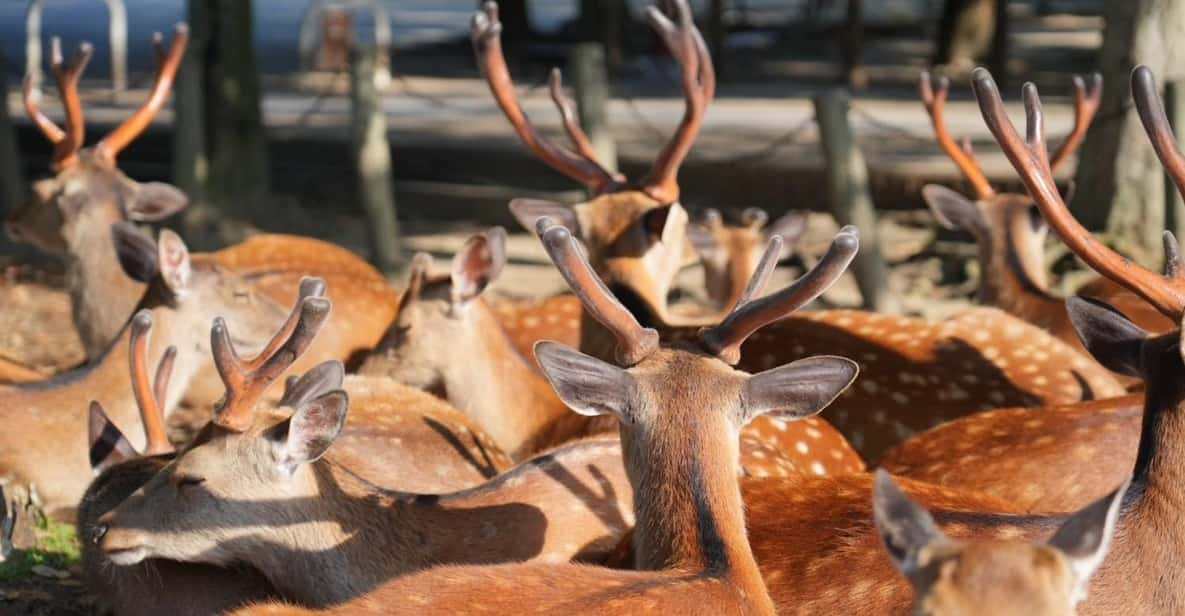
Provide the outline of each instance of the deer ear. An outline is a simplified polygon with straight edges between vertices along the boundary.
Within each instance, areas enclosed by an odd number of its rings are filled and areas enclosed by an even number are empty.
[[[277,446],[277,459],[281,467],[290,474],[300,465],[313,462],[323,456],[341,432],[345,421],[348,409],[348,396],[345,391],[339,389],[324,394],[299,406],[290,418],[270,430],[268,436]]]
[[[96,475],[101,473],[108,468],[123,461],[135,458],[139,455],[128,439],[124,435],[111,421],[98,401],[91,401],[89,408],[88,429],[89,455],[91,466]]]
[[[858,365],[849,359],[833,356],[817,356],[803,359],[751,376],[745,386],[743,408],[743,422],[747,423],[762,414],[793,420],[816,414],[825,408],[853,382],[859,371]]]
[[[546,200],[523,198],[511,200],[508,208],[521,225],[532,233],[536,233],[536,224],[539,219],[547,217],[568,228],[572,235],[579,237],[581,233],[577,212],[570,206]]]
[[[908,578],[924,564],[920,562],[921,550],[934,543],[948,540],[937,527],[930,513],[905,494],[884,469],[877,469],[873,492],[874,520],[885,549],[899,570]]]
[[[149,182],[140,185],[126,206],[129,219],[137,221],[157,221],[162,220],[184,209],[188,204],[188,197],[179,189],[171,185],[158,182]]]
[[[156,243],[150,238],[141,233],[133,224],[126,222],[120,222],[111,225],[112,238],[117,256],[124,271],[130,278],[143,283],[149,282],[158,273],[158,252]]]
[[[1082,297],[1071,297],[1066,300],[1066,306],[1070,319],[1085,347],[1096,360],[1112,371],[1129,376],[1141,377],[1141,350],[1148,333],[1130,321],[1116,309],[1097,299]]]
[[[696,251],[702,258],[706,258],[714,254],[718,248],[718,245],[710,230],[702,224],[694,223],[687,226],[687,238]]]
[[[952,190],[940,185],[928,184],[922,188],[922,197],[939,223],[947,229],[964,231],[977,234],[986,229],[987,225],[983,218],[979,209],[975,202]]]
[[[682,206],[678,202],[649,209],[642,216],[641,222],[643,227],[650,236],[656,237],[663,243],[667,245],[674,245],[674,242],[681,242],[686,235],[689,218]]]
[[[776,220],[766,228],[765,232],[767,237],[778,235],[782,237],[784,241],[784,246],[793,246],[801,237],[807,228],[808,214],[800,212],[788,212]]]
[[[1119,488],[1076,513],[1066,520],[1047,544],[1062,551],[1075,575],[1075,586],[1072,593],[1072,600],[1076,603],[1086,597],[1087,584],[1091,576],[1102,563],[1110,547],[1124,496],[1130,484],[1130,478]]]
[[[484,233],[470,237],[460,251],[454,256],[451,272],[451,298],[454,304],[466,303],[478,297],[490,283],[497,278],[506,262],[505,244],[506,240],[506,231],[501,227],[494,227]]]
[[[579,352],[559,343],[548,341],[541,341],[534,346],[535,356],[545,375],[562,401],[576,413],[587,416],[613,415],[625,422],[633,423],[631,412],[636,398],[636,381],[627,371]]]
[[[160,234],[157,242],[158,252],[158,260],[161,277],[169,288],[174,294],[179,294],[188,288],[191,274],[191,266],[189,253],[187,247],[179,235],[168,229],[163,229]]]
[[[278,404],[294,408],[298,408],[318,396],[329,391],[341,389],[344,381],[344,366],[340,360],[330,360],[317,365],[300,377],[291,377],[286,381],[284,394]]]

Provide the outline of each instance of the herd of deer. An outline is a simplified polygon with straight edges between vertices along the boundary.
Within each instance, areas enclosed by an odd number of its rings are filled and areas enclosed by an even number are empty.
[[[921,97],[940,144],[975,188],[976,201],[935,185],[923,194],[940,223],[969,231],[979,243],[983,272],[979,306],[939,323],[845,309],[796,312],[834,284],[859,249],[856,228],[842,228],[817,264],[787,288],[764,294],[783,247],[800,235],[805,220],[750,210],[732,227],[716,211],[694,224],[680,205],[677,177],[715,92],[713,66],[685,0],[666,0],[648,10],[649,22],[679,64],[686,109],[679,127],[646,176],[634,183],[598,163],[555,73],[551,93],[573,148],[552,142],[533,128],[517,101],[501,47],[497,6],[488,2],[472,20],[474,51],[496,101],[525,145],[549,166],[586,186],[595,197],[576,206],[517,199],[509,208],[538,237],[573,293],[527,305],[484,294],[506,263],[505,232],[497,228],[472,236],[441,275],[419,254],[401,293],[354,254],[317,240],[265,234],[213,254],[190,254],[180,236],[163,229],[154,241],[133,223],[164,219],[187,205],[185,195],[165,184],[134,182],[119,171],[115,159],[164,105],[188,38],[180,26],[167,53],[157,38],[158,76],[147,103],[110,135],[86,149],[78,83],[91,49],[67,63],[55,41],[51,62],[65,109],[65,130],[41,113],[36,89],[25,85],[26,111],[54,146],[54,177],[34,184],[32,202],[8,218],[9,233],[66,259],[74,321],[91,358],[84,366],[39,383],[14,370],[1,390],[0,470],[9,536],[33,508],[77,522],[86,583],[105,614],[781,613],[786,614],[1185,614],[1185,359],[1178,322],[1185,316],[1185,270],[1175,238],[1166,233],[1163,277],[1114,255],[1071,218],[1052,173],[1077,147],[1098,106],[1101,83],[1076,80],[1075,130],[1050,159],[1036,89],[1026,84],[1027,134],[1022,140],[1007,118],[991,75],[979,68],[971,80],[984,118],[1028,189],[1028,195],[995,194],[969,148],[949,135],[942,116],[949,84],[922,76]],[[1136,107],[1163,163],[1185,194],[1185,156],[1177,149],[1150,73],[1141,67],[1131,78]],[[1048,294],[1042,252],[1047,223],[1101,277],[1067,300]],[[667,298],[690,250],[700,252],[714,306],[674,311]],[[174,450],[167,421],[192,427],[187,443]]]

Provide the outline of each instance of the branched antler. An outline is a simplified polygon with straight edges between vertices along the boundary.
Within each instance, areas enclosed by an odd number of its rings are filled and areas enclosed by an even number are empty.
[[[1101,104],[1102,86],[1102,75],[1094,72],[1090,77],[1091,82],[1088,90],[1085,80],[1080,76],[1075,75],[1073,79],[1074,89],[1074,125],[1071,132],[1055,152],[1051,160],[1050,167],[1055,171],[1072,153],[1076,151],[1083,141],[1087,131]]]
[[[969,141],[965,141],[961,148],[950,133],[945,122],[944,110],[949,91],[949,80],[944,76],[940,76],[937,80],[936,88],[928,71],[922,71],[919,83],[919,94],[924,106],[931,118],[937,142],[943,150],[953,161],[971,184],[979,199],[987,199],[994,196],[995,192],[972,152]]]
[[[59,38],[54,36],[51,40],[51,67],[55,77],[65,112],[66,130],[60,128],[40,110],[40,91],[33,85],[32,76],[26,76],[23,91],[24,106],[31,119],[54,146],[53,169],[58,172],[78,163],[77,155],[83,144],[85,133],[85,127],[80,96],[78,91],[80,79],[93,53],[93,46],[87,42],[81,43],[73,61],[68,64],[64,62]]]
[[[169,377],[176,354],[176,347],[170,346],[163,355],[157,370],[155,381],[150,383],[148,369],[148,335],[153,323],[151,312],[145,309],[137,313],[132,319],[130,331],[130,348],[129,360],[133,395],[138,405],[146,438],[145,455],[156,455],[171,452],[173,448],[168,438],[165,422],[163,406]]]
[[[1054,181],[1043,134],[1043,116],[1036,86],[1027,82],[1022,89],[1026,113],[1026,138],[1022,141],[1006,114],[996,85],[987,69],[979,68],[973,72],[972,83],[985,122],[1022,179],[1045,218],[1069,247],[1096,271],[1140,296],[1169,318],[1179,322],[1185,310],[1185,288],[1150,271],[1111,251],[1076,221],[1061,197]]]

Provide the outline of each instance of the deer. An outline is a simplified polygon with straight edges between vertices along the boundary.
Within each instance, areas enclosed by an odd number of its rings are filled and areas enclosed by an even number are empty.
[[[331,307],[324,297],[306,297],[267,347],[270,352],[246,363],[239,359],[223,322],[216,321],[211,331],[212,352],[227,390],[211,421],[179,455],[113,509],[100,516],[87,536],[102,551],[108,565],[131,568],[151,558],[222,566],[239,562],[260,572],[283,598],[314,606],[341,603],[391,578],[442,562],[473,562],[597,560],[612,548],[633,521],[628,479],[621,464],[621,444],[609,439],[587,439],[545,452],[480,485],[451,493],[417,493],[380,488],[328,449],[344,437],[345,414],[353,404],[353,381],[341,379],[340,364],[332,361],[333,369],[315,368],[291,386],[279,403],[268,403],[264,393],[311,343]],[[294,527],[279,520],[310,520]]]
[[[9,236],[67,260],[67,287],[72,301],[72,316],[90,358],[99,357],[119,334],[144,291],[143,283],[128,277],[123,271],[108,229],[117,223],[162,221],[185,208],[189,200],[178,188],[159,182],[138,183],[118,169],[118,155],[149,126],[166,102],[188,41],[188,26],[179,23],[166,53],[159,33],[153,39],[159,67],[154,85],[145,103],[126,120],[92,147],[84,148],[85,125],[78,85],[93,48],[85,42],[72,62],[64,62],[59,39],[52,39],[52,66],[65,110],[65,130],[61,129],[40,110],[40,91],[26,78],[22,97],[29,117],[54,146],[52,169],[54,176],[34,183],[31,200],[11,214],[6,224]],[[377,270],[349,251],[327,242],[288,235],[260,234],[219,252],[192,256],[195,261],[209,261],[251,280],[263,294],[282,305],[291,305],[298,282],[305,275],[318,276],[329,282],[339,306],[352,318],[333,323],[317,343],[345,361],[373,347],[392,317],[398,299]],[[198,383],[207,389],[218,380],[214,374],[202,374]],[[197,404],[214,401],[194,392]]]
[[[931,184],[922,188],[922,196],[939,224],[948,229],[965,231],[973,236],[978,246],[981,271],[977,299],[980,304],[998,307],[1012,315],[1040,326],[1065,343],[1084,351],[1061,298],[1050,294],[1044,256],[1044,242],[1049,227],[1028,195],[995,192],[966,141],[960,146],[951,135],[945,123],[943,113],[949,90],[949,81],[943,77],[934,82],[928,72],[923,72],[919,84],[920,98],[932,121],[936,138],[943,151],[954,161],[976,193],[973,201],[944,186]],[[1070,158],[1080,144],[1101,102],[1102,78],[1096,73],[1090,77],[1090,85],[1080,76],[1074,76],[1074,127],[1051,158],[1051,169],[1055,171]],[[1131,294],[1103,279],[1085,283],[1078,293],[1107,299],[1147,327],[1167,332],[1175,326]]]
[[[99,401],[92,401],[88,411],[88,439],[91,465],[97,475],[79,503],[76,526],[78,538],[92,537],[97,518],[118,504],[170,462],[176,455],[166,430],[163,406],[177,347],[170,347],[163,353],[153,378],[149,376],[147,337],[152,324],[151,312],[141,311],[132,321],[130,365],[132,387],[146,438],[144,449],[139,451],[111,420]],[[95,596],[96,613],[134,616],[166,613],[193,616],[219,614],[253,601],[277,596],[262,575],[246,567],[227,568],[157,559],[129,568],[113,568],[92,542],[82,541],[82,582]]]
[[[908,579],[914,593],[913,613],[932,616],[1025,615],[1074,616],[1076,607],[1086,596],[1089,579],[1103,561],[1110,547],[1127,483],[1069,517],[1046,542],[1038,544],[1013,541],[960,541],[950,538],[939,529],[931,513],[901,490],[884,469],[877,471],[873,491],[874,520],[885,549],[902,575]]]
[[[360,368],[360,374],[389,377],[418,388],[443,392],[448,401],[477,421],[498,446],[520,460],[539,451],[582,436],[616,430],[615,424],[571,414],[533,362],[520,355],[499,326],[498,316],[483,299],[485,287],[497,279],[505,262],[505,232],[499,227],[470,237],[453,259],[448,276],[431,275],[431,257],[424,253],[415,257],[397,317],[381,343]],[[798,473],[820,474],[864,471],[864,463],[838,432],[824,421],[810,418],[794,423],[758,417],[741,431],[741,467],[748,476],[785,476]],[[467,348],[466,361],[458,362],[451,350]],[[761,262],[768,270],[776,263],[776,255]]]
[[[818,356],[753,375],[737,370],[728,352],[761,327],[808,302],[832,284],[846,268],[858,247],[858,236],[851,226],[840,231],[821,262],[800,280],[770,296],[747,300],[693,342],[673,346],[660,343],[658,331],[643,326],[598,276],[567,227],[545,218],[538,229],[541,240],[587,311],[612,333],[618,348],[612,364],[560,344],[543,341],[536,346],[537,358],[555,389],[574,412],[589,415],[610,414],[618,418],[623,455],[634,494],[637,572],[575,565],[518,564],[440,567],[394,580],[378,590],[346,604],[316,613],[335,614],[415,613],[436,614],[464,612],[479,595],[484,609],[509,613],[525,602],[537,611],[549,613],[615,613],[776,614],[745,536],[746,506],[737,487],[739,427],[756,415],[774,413],[789,420],[817,413],[856,378],[856,363],[836,356]],[[274,604],[244,608],[235,614],[306,614],[314,611]],[[492,592],[497,588],[514,588],[514,592]]]
[[[688,226],[688,238],[697,252],[704,271],[704,281],[709,299],[720,309],[733,305],[738,301],[751,274],[756,267],[765,244],[772,235],[780,235],[788,246],[793,246],[805,231],[807,222],[806,214],[790,211],[769,224],[769,214],[760,208],[750,207],[741,212],[739,225],[726,225],[719,210],[711,208],[705,211],[702,222]]]
[[[881,462],[894,473],[925,481],[989,493],[1022,506],[1031,511],[1068,511],[1081,506],[1118,482],[1135,461],[1142,428],[1145,403],[1144,395],[1135,394],[1112,399],[1045,408],[1038,419],[1019,409],[1002,409],[969,416],[922,433],[893,449]],[[1172,133],[1151,72],[1145,67],[1136,67],[1130,84],[1136,109],[1164,165],[1178,182],[1185,182],[1175,150],[1167,146]],[[1169,232],[1164,233],[1164,278],[1171,279],[1183,268],[1177,239]],[[955,447],[966,454],[955,458],[947,454]],[[1056,209],[1059,220],[1070,216],[1064,210]],[[1014,481],[998,482],[1002,473],[1012,477]],[[1120,311],[1137,321],[1125,307]],[[1062,228],[1077,234],[1076,226]],[[1092,470],[1082,467],[1090,459]],[[1087,324],[1073,323],[1081,330]]]

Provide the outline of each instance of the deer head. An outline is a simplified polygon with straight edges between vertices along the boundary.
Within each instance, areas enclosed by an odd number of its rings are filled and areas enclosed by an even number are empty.
[[[787,246],[793,246],[806,230],[807,216],[800,212],[789,212],[768,225],[768,214],[760,208],[746,208],[741,214],[740,225],[732,226],[726,225],[719,210],[709,209],[705,212],[703,221],[688,226],[688,238],[698,253],[704,270],[705,282],[709,298],[721,307],[729,307],[735,304],[751,274],[755,271],[758,261],[767,242],[774,235],[781,236]]]
[[[216,407],[214,418],[179,457],[114,510],[100,517],[94,539],[116,565],[133,565],[147,558],[199,560],[225,565],[226,543],[251,532],[251,524],[209,524],[221,501],[257,504],[263,520],[269,503],[316,492],[316,480],[307,465],[320,458],[342,429],[348,405],[346,393],[340,389],[344,371],[339,361],[327,362],[290,381],[278,407],[266,412],[255,412],[263,392],[291,366],[308,347],[330,312],[330,301],[320,296],[324,286],[317,281],[307,286],[320,286],[313,292],[306,291],[282,327],[257,357],[243,361],[233,347],[225,321],[217,319],[210,333],[216,366],[226,386],[226,395]],[[170,533],[168,529],[186,529],[193,532]]]
[[[140,183],[130,179],[117,168],[118,154],[144,131],[166,102],[173,80],[180,65],[188,39],[188,27],[181,23],[176,29],[170,49],[164,54],[159,33],[154,38],[154,49],[158,64],[157,78],[148,99],[132,116],[92,147],[84,148],[85,125],[78,85],[93,48],[84,42],[72,63],[64,63],[59,38],[52,38],[51,63],[66,114],[66,130],[60,128],[40,110],[40,93],[27,76],[24,87],[24,105],[34,123],[54,146],[52,170],[55,176],[34,183],[31,200],[10,215],[5,228],[13,239],[30,243],[47,252],[61,256],[77,256],[87,237],[104,232],[107,225],[122,221],[156,221],[167,217],[187,206],[187,197],[171,185],[156,182]]]
[[[1073,616],[1076,605],[1085,598],[1090,577],[1102,563],[1109,549],[1127,483],[1066,519],[1045,544],[1004,541],[961,541],[946,536],[936,525],[930,513],[904,493],[884,470],[878,470],[873,495],[874,519],[884,546],[900,571],[914,588],[914,613],[927,616],[1022,615]]]
[[[967,140],[958,145],[947,129],[943,113],[949,90],[949,81],[944,77],[938,79],[935,88],[928,72],[923,72],[920,81],[920,97],[932,121],[939,145],[957,165],[974,189],[977,199],[971,200],[950,189],[936,185],[926,185],[922,192],[925,201],[940,224],[949,229],[969,232],[976,240],[983,269],[979,300],[984,303],[995,304],[1011,299],[1007,295],[1018,292],[1044,293],[1048,286],[1044,260],[1044,242],[1048,229],[1033,199],[1027,195],[994,192],[976,159]],[[1093,74],[1089,88],[1083,78],[1074,76],[1074,128],[1051,159],[1051,170],[1055,171],[1080,145],[1101,101],[1102,84],[1101,75]],[[1016,284],[1023,285],[1021,289],[1009,288]]]
[[[715,75],[707,48],[694,23],[686,0],[672,0],[662,3],[664,8],[649,7],[647,17],[681,67],[681,78],[686,107],[680,126],[640,183],[630,184],[623,175],[609,172],[597,160],[588,139],[577,122],[570,102],[562,93],[559,70],[552,72],[551,95],[561,114],[566,132],[575,147],[575,152],[546,139],[531,124],[518,101],[501,47],[497,4],[488,1],[472,21],[472,38],[476,55],[496,101],[525,145],[547,165],[586,186],[595,197],[590,201],[571,207],[537,200],[516,200],[509,206],[516,217],[528,230],[534,230],[536,221],[545,215],[561,222],[585,242],[591,263],[613,289],[631,294],[626,303],[640,302],[639,308],[660,317],[665,315],[667,294],[682,263],[686,240],[687,214],[679,203],[677,173],[700,129],[708,103],[714,97]]]

